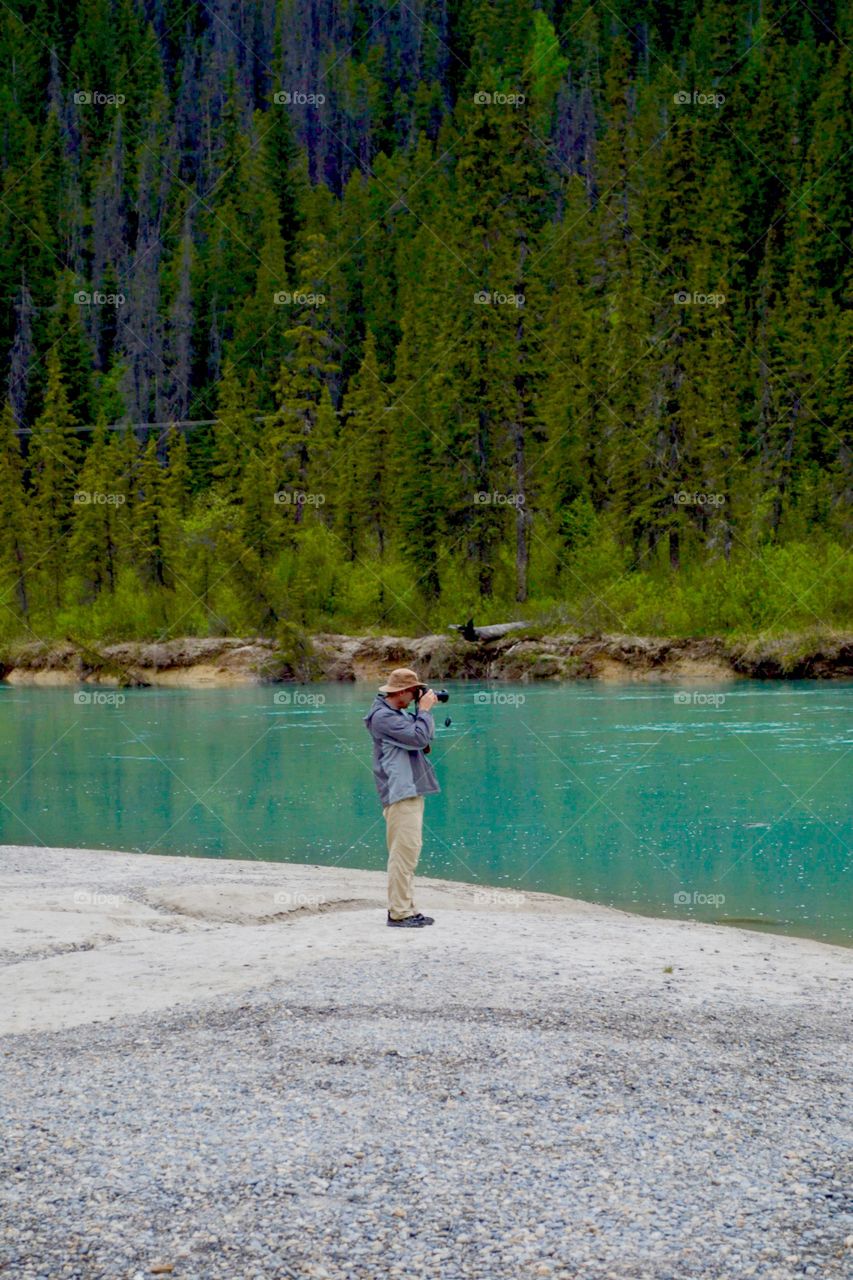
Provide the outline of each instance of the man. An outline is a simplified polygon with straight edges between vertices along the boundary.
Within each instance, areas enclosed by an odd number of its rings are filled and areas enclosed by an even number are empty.
[[[424,795],[441,791],[434,772],[426,757],[435,730],[430,709],[439,700],[429,688],[418,700],[417,694],[424,686],[412,669],[399,668],[392,671],[387,683],[381,686],[364,721],[373,741],[373,773],[386,824],[388,856],[388,905],[387,924],[392,927],[417,928],[433,924],[434,919],[417,911],[413,901],[413,875],[421,852]],[[403,710],[415,699],[416,712],[410,715]]]

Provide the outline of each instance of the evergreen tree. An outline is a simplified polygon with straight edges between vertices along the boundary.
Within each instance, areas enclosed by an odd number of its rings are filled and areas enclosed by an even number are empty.
[[[358,374],[351,384],[343,405],[343,419],[336,465],[343,478],[340,505],[341,532],[351,560],[362,548],[363,540],[368,534],[373,544],[369,551],[383,560],[386,550],[392,479],[388,468],[389,419],[386,392],[379,375],[376,340],[372,330],[368,329],[361,366]]]
[[[317,444],[319,409],[325,382],[340,366],[331,358],[333,343],[320,318],[321,307],[310,301],[296,301],[296,322],[285,332],[293,347],[290,357],[283,363],[275,388],[277,411],[265,434],[264,445],[279,491],[290,496],[290,503],[281,505],[293,512],[294,523],[298,526],[304,516],[306,490],[312,454]],[[311,237],[298,263],[300,284],[296,299],[316,298],[319,292],[314,286],[319,275],[323,242],[320,237]]]
[[[0,602],[6,615],[17,613],[23,625],[27,625],[30,608],[30,597],[28,581],[32,563],[32,536],[23,485],[23,465],[16,433],[16,424],[10,401],[4,403],[0,425],[0,508],[3,512],[2,532],[0,536]],[[7,618],[2,618],[3,628],[7,629]]]
[[[137,495],[133,515],[133,548],[135,565],[143,583],[156,588],[171,587],[173,583],[172,551],[174,531],[175,511],[164,475],[164,469],[157,458],[157,437],[152,432],[142,453],[137,478]]]
[[[61,602],[67,539],[71,526],[81,447],[75,428],[77,424],[71,410],[63,378],[58,351],[54,348],[49,353],[47,363],[47,385],[43,408],[33,427],[28,458],[31,492],[28,508],[33,519],[35,552],[34,568],[44,585],[44,600],[48,608],[59,609]]]
[[[59,277],[54,305],[47,331],[48,346],[57,349],[71,411],[78,422],[89,425],[92,421],[94,402],[92,370],[93,354],[91,345],[86,335],[82,317],[86,307],[73,299],[76,288],[72,273],[65,271]]]
[[[114,592],[117,580],[120,539],[119,524],[124,495],[113,488],[112,455],[108,441],[105,421],[102,415],[98,421],[80,473],[77,499],[69,542],[68,571],[83,583],[83,601],[90,601],[103,592]]]
[[[245,397],[233,360],[228,359],[225,365],[218,391],[219,413],[214,429],[213,461],[212,472],[218,491],[227,502],[234,504],[240,501],[243,472],[250,454],[255,447],[257,432],[251,413],[247,412]]]

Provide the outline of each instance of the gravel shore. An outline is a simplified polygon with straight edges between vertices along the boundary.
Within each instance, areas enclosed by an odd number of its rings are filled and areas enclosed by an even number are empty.
[[[715,926],[649,919],[546,895],[492,894],[453,882],[417,880],[416,904],[437,917],[432,929],[399,932],[384,927],[383,875],[369,871],[0,846],[0,887],[6,907],[2,954],[3,1219],[0,1273],[30,1279],[172,1276],[179,1280],[375,1280],[379,1277],[588,1280],[738,1280],[742,1277],[848,1279],[853,1255],[850,1149],[851,951],[823,944]]]

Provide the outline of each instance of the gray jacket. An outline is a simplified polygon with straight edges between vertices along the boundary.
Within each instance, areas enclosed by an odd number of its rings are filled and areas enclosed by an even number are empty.
[[[440,788],[433,769],[423,750],[434,736],[434,722],[431,713],[420,711],[412,714],[390,706],[383,695],[377,694],[364,722],[373,740],[373,772],[379,798],[383,808],[402,799],[439,792]]]

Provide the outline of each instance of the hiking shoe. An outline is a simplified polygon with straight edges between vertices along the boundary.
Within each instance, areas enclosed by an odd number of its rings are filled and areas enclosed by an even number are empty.
[[[393,927],[406,927],[413,928],[426,926],[434,924],[434,918],[419,913],[401,920],[395,920],[390,917],[390,913],[387,914],[387,925]]]

